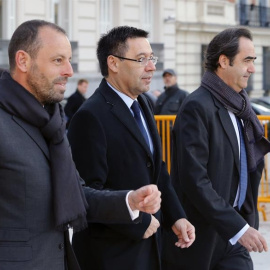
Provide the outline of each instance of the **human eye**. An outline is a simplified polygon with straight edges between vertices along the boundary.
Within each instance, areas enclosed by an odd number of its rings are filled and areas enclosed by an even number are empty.
[[[254,63],[254,62],[256,58],[247,58],[243,61],[246,63]]]
[[[54,62],[57,64],[61,64],[62,62],[62,58],[59,57],[59,58],[54,59]]]
[[[143,63],[147,60],[145,57],[140,57],[138,60],[138,62]]]

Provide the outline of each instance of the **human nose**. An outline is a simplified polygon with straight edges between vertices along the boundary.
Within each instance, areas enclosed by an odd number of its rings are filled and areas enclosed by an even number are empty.
[[[73,73],[73,69],[71,63],[68,61],[64,67],[62,74],[62,76],[68,77],[72,77],[74,72]]]
[[[255,67],[254,62],[251,62],[248,68],[248,72],[251,73],[255,73]]]
[[[149,60],[148,61],[145,67],[146,70],[151,70],[155,71],[156,69],[156,67],[154,63],[152,62],[154,61]]]

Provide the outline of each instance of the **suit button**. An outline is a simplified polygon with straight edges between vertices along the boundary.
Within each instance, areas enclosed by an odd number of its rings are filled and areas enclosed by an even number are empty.
[[[146,164],[149,169],[152,165],[151,162],[147,162],[147,164]]]
[[[62,243],[60,243],[58,247],[59,247],[60,250],[63,250],[64,248],[64,244]]]

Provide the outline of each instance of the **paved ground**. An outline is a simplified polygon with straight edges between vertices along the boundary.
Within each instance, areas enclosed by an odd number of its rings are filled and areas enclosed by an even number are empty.
[[[265,208],[267,215],[267,221],[263,221],[263,219],[261,213],[260,214],[260,226],[259,230],[265,238],[268,244],[269,251],[267,252],[259,253],[251,252],[251,256],[253,260],[254,264],[254,270],[270,270],[270,204],[268,203],[269,204],[265,204]]]

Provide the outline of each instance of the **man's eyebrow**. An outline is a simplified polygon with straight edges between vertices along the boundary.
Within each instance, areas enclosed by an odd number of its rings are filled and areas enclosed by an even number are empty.
[[[243,59],[246,60],[256,60],[257,58],[258,57],[253,57],[249,56]]]
[[[147,55],[147,53],[143,52],[139,53],[135,56],[137,57]],[[153,56],[155,54],[152,52],[149,54]]]

